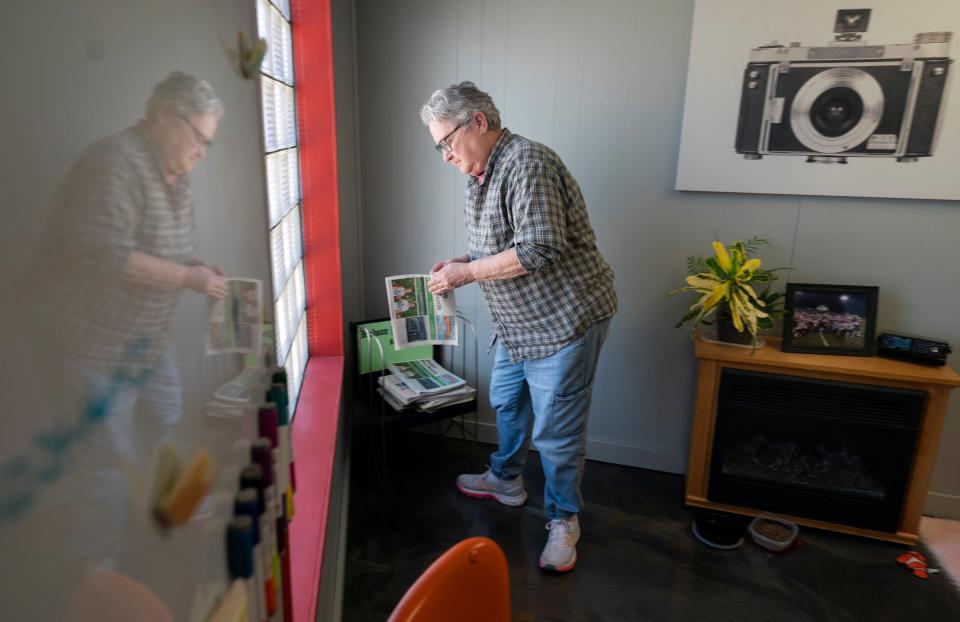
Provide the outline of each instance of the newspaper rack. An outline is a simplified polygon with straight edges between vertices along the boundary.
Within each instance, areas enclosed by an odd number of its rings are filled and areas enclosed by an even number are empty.
[[[394,410],[377,391],[381,379],[387,375],[386,354],[382,343],[361,323],[355,323],[356,330],[364,334],[366,345],[366,359],[373,369],[365,374],[366,380],[360,391],[364,398],[364,406],[371,410],[378,410],[382,463],[387,463],[387,450],[386,437],[387,431],[413,428],[432,423],[438,423],[438,433],[445,437],[453,430],[459,430],[461,438],[478,442],[479,418],[477,397],[469,401],[443,407],[433,412],[419,412],[412,408],[399,411]],[[433,347],[434,355],[439,347],[441,355],[439,362],[455,374],[466,380],[468,385],[477,388],[479,356],[477,332],[474,324],[458,311],[455,317],[460,324],[461,346],[439,345]],[[472,345],[472,373],[468,375],[468,344]],[[467,340],[463,325],[469,328],[471,338]],[[472,414],[472,422],[467,419]],[[459,354],[454,350],[459,347]]]

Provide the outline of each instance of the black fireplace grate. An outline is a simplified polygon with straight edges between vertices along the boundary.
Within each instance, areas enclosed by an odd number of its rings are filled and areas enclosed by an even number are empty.
[[[719,402],[733,408],[757,408],[774,414],[787,413],[836,417],[869,424],[917,428],[925,397],[922,391],[789,377],[742,371],[724,370]]]
[[[729,369],[722,370],[708,492],[711,501],[890,532],[897,528],[926,396],[922,391]]]

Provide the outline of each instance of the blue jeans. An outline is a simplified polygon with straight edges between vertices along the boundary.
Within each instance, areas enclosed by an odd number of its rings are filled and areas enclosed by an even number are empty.
[[[491,455],[491,472],[501,479],[514,479],[522,473],[531,432],[534,444],[539,451],[546,481],[543,509],[548,519],[562,519],[578,513],[583,504],[580,488],[585,460],[586,430],[594,378],[600,351],[607,334],[610,320],[606,319],[594,324],[581,336],[550,356],[512,364],[502,343],[498,342],[491,376],[490,399],[497,416],[499,449]]]
[[[81,363],[69,360],[67,364],[80,396],[78,412],[91,401],[105,395],[109,395],[107,411],[102,421],[92,429],[81,448],[80,461],[91,458],[94,453],[98,459],[108,458],[112,466],[118,461],[128,461],[143,468],[150,467],[154,451],[161,442],[170,440],[170,433],[179,422],[182,414],[182,394],[180,377],[171,345],[155,362],[141,382],[116,384],[110,375],[86,367]],[[139,429],[135,424],[138,406],[146,407],[146,431]]]
[[[141,383],[117,385],[110,375],[91,369],[76,361],[68,361],[67,366],[78,401],[75,406],[78,413],[85,412],[91,402],[109,395],[104,418],[91,424],[75,451],[73,468],[78,502],[75,506],[77,537],[75,553],[82,558],[101,561],[117,558],[130,527],[127,515],[132,501],[130,472],[150,473],[155,450],[163,442],[171,440],[173,430],[180,420],[182,412],[182,395],[179,373],[171,347],[159,358]]]

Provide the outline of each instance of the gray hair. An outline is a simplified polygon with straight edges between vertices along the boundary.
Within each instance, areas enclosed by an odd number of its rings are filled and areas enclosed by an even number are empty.
[[[162,81],[155,86],[147,103],[146,112],[148,119],[155,119],[161,107],[166,106],[179,116],[202,115],[210,114],[219,119],[224,115],[224,107],[222,103],[217,97],[211,85],[207,82],[178,71],[173,71]]]
[[[483,112],[491,129],[500,129],[500,113],[489,94],[478,89],[473,82],[465,81],[434,92],[420,110],[420,116],[424,126],[434,121],[452,120],[459,124],[467,121],[477,112]]]

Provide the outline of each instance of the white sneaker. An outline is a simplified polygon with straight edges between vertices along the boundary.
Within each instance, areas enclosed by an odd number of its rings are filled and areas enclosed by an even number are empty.
[[[572,570],[576,564],[577,556],[576,548],[581,532],[577,515],[574,515],[565,519],[555,519],[546,524],[546,529],[550,532],[545,546],[539,560],[539,565],[542,570],[560,573]]]
[[[526,501],[527,497],[524,486],[522,475],[512,480],[504,480],[497,477],[489,469],[481,474],[463,474],[458,476],[456,483],[458,490],[465,495],[477,498],[493,498],[503,504],[510,506],[520,506]]]

